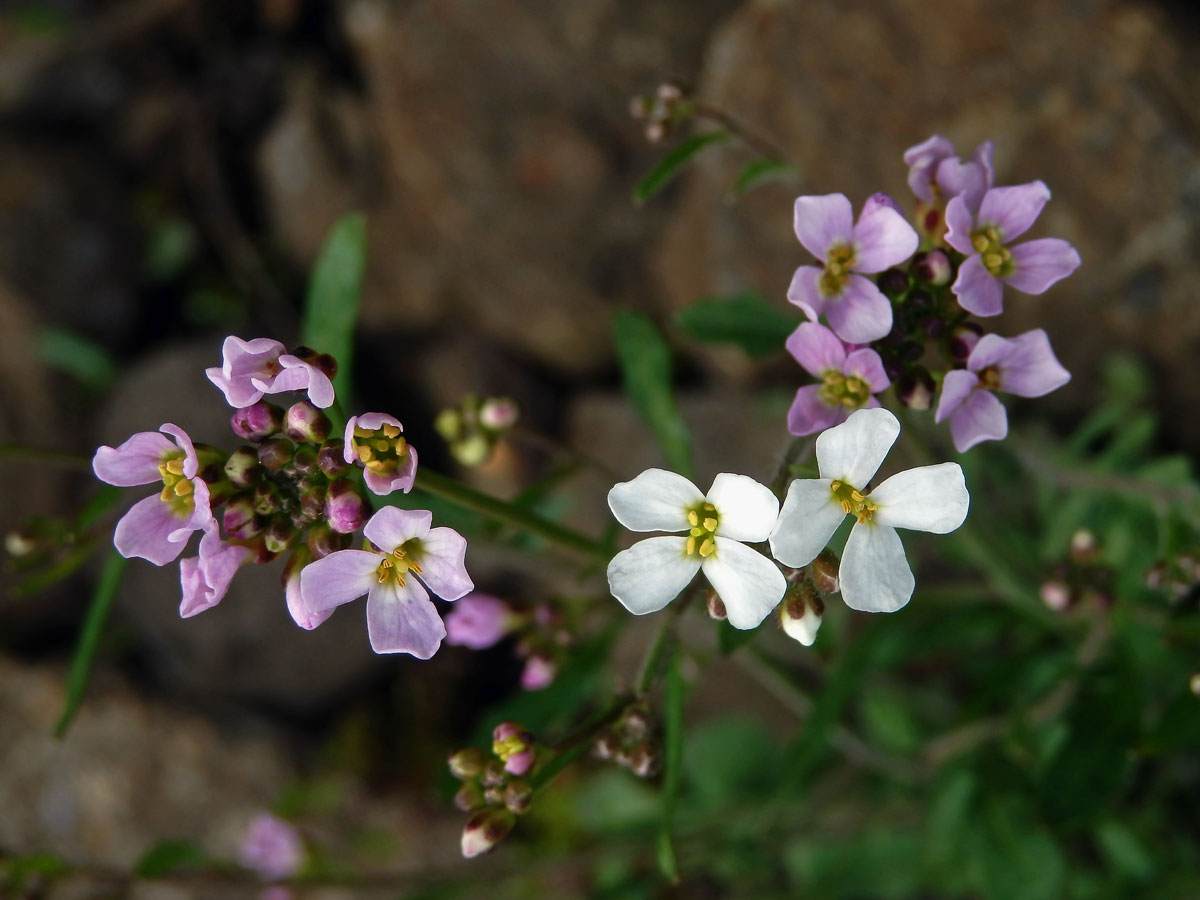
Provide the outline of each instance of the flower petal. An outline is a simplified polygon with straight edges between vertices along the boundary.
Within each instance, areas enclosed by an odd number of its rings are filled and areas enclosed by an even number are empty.
[[[969,497],[961,467],[952,461],[940,464],[921,467],[898,473],[889,478],[871,492],[869,500],[877,506],[872,518],[878,525],[943,534],[957,529],[965,519],[969,505]]]
[[[953,198],[947,204],[945,215],[945,219],[947,227],[946,238],[947,243],[959,252],[969,256],[977,253],[971,241],[971,233],[974,229],[975,218],[964,197],[960,195]]]
[[[915,580],[907,561],[902,543],[895,529],[881,524],[861,523],[854,526],[846,543],[839,569],[840,588],[843,600],[851,609],[867,612],[893,612],[907,604],[915,586]]]
[[[733,627],[743,630],[755,628],[777,606],[787,588],[787,582],[775,563],[760,553],[736,540],[716,537],[716,552],[702,563],[703,572],[725,605],[728,621]]]
[[[963,309],[980,316],[989,316],[998,315],[1003,310],[1003,285],[1001,281],[986,270],[979,255],[969,256],[961,265],[952,289]]]
[[[821,477],[843,481],[861,490],[866,487],[897,438],[901,427],[895,416],[884,408],[857,410],[843,423],[822,433],[816,440],[816,454]]]
[[[180,608],[180,616],[186,618],[216,606],[224,597],[237,570],[252,554],[246,547],[225,543],[220,539],[218,527],[213,519],[204,528],[200,544],[198,557],[181,560],[181,582],[183,597]]]
[[[883,366],[881,358],[876,351],[865,348],[854,351],[847,356],[843,369],[844,373],[848,375],[856,375],[866,381],[872,393],[877,393],[884,390],[890,385],[890,381]]]
[[[162,480],[159,467],[165,455],[178,454],[176,445],[159,432],[141,432],[133,435],[117,447],[100,446],[93,457],[93,471],[100,480],[116,486],[131,486],[154,483]]]
[[[991,334],[982,337],[972,352],[968,362],[970,369],[978,371],[990,366],[996,366],[1000,372],[1000,390],[1024,397],[1038,397],[1057,389],[1070,380],[1070,374],[1058,361],[1051,348],[1048,336],[1043,329],[1035,329],[1010,339]]]
[[[830,479],[795,479],[789,487],[780,514],[769,538],[772,555],[786,566],[797,568],[808,564],[824,549],[846,515],[832,495]]]
[[[776,521],[779,510],[778,500],[768,488],[748,476],[730,473],[721,473],[716,476],[706,498],[718,510],[719,520],[715,534],[738,541],[759,542],[767,539]]]
[[[917,249],[920,237],[886,195],[874,195],[865,205],[858,221],[853,230],[855,245],[855,256],[854,271],[866,273],[876,273],[907,260]]]
[[[925,141],[906,150],[903,157],[904,163],[909,167],[908,184],[914,195],[927,203],[933,203],[931,184],[938,165],[941,160],[955,155],[954,147],[949,140],[940,135],[934,135]]]
[[[171,423],[163,423],[160,427],[160,431],[173,437],[178,448],[184,452],[185,456],[183,468],[183,475],[190,479],[195,478],[199,468],[198,458],[192,442],[188,434],[181,428]]]
[[[1081,263],[1081,258],[1075,248],[1064,239],[1046,238],[1025,242],[1010,248],[1015,269],[1013,273],[1003,280],[1014,288],[1027,294],[1037,295],[1042,293],[1055,283],[1073,273]]]
[[[447,632],[447,640],[450,644],[478,650],[489,648],[499,642],[510,630],[510,622],[515,618],[505,602],[493,596],[480,593],[471,593],[461,599],[446,616],[444,622]]]
[[[891,304],[874,283],[861,275],[851,273],[840,295],[827,303],[825,313],[832,329],[844,341],[855,344],[868,343],[886,336],[892,330],[893,316]]]
[[[838,243],[850,244],[853,238],[853,209],[847,197],[839,193],[820,196],[803,196],[796,199],[794,210],[794,226],[796,235],[802,245],[818,259],[825,260],[831,247]]]
[[[688,508],[703,501],[704,496],[692,482],[677,473],[657,468],[652,468],[644,471],[630,481],[616,484],[608,493],[608,504],[616,519],[628,529],[639,532],[662,531],[684,531],[689,527],[686,513]]]
[[[173,513],[169,505],[163,502],[157,493],[136,502],[117,524],[114,535],[114,544],[119,553],[126,558],[140,557],[160,567],[176,559],[185,548],[191,529],[180,529],[183,521]],[[176,537],[182,531],[182,540]]]
[[[979,384],[979,379],[973,372],[965,370],[951,370],[945,375],[939,400],[935,415],[935,422],[940,423],[952,416],[967,399]]]
[[[963,452],[978,443],[986,440],[1001,439],[1007,435],[1007,415],[1004,407],[991,391],[983,390],[975,390],[950,418],[951,433],[957,450]]]
[[[382,507],[371,518],[364,527],[363,532],[366,538],[386,554],[414,537],[425,538],[432,522],[432,512],[425,510],[406,510],[395,507]]]
[[[787,416],[787,426],[790,433],[797,436],[803,436],[827,429],[838,421],[840,408],[828,405],[820,398],[820,387],[816,385],[808,385],[798,389]]]
[[[390,580],[382,584],[378,583],[372,587],[368,596],[366,613],[370,643],[376,653],[408,653],[419,659],[429,659],[435,654],[446,634],[444,623],[423,587],[414,580],[410,580],[402,587]]]
[[[628,610],[637,616],[661,610],[686,587],[700,567],[699,560],[685,554],[686,538],[675,536],[663,536],[644,539],[616,555],[610,562],[607,569],[610,592]]]
[[[980,226],[997,226],[1003,243],[1007,244],[1028,230],[1034,223],[1051,195],[1047,186],[1039,180],[1022,185],[994,188],[986,192],[981,201],[977,220]]]
[[[307,630],[312,630],[328,619],[332,615],[334,607],[318,612],[312,611],[304,600],[301,585],[301,570],[285,580],[285,599],[288,610],[296,624]]]
[[[809,319],[815,322],[827,307],[828,302],[818,285],[824,269],[816,266],[802,266],[797,269],[788,288],[787,299],[802,310]]]
[[[385,496],[397,490],[407,494],[415,482],[415,474],[417,466],[417,451],[411,444],[407,444],[404,462],[392,473],[385,475],[369,470],[364,471],[364,481],[369,489],[378,496]]]
[[[419,562],[421,569],[419,577],[434,594],[448,601],[456,600],[473,591],[474,585],[465,568],[466,540],[456,531],[447,527],[433,528],[421,539],[424,553]]]
[[[815,322],[806,322],[799,325],[785,341],[785,348],[808,373],[819,379],[826,370],[841,371],[846,358],[845,344],[829,329]]]
[[[348,549],[334,552],[323,558],[310,563],[301,570],[300,579],[303,602],[310,614],[319,614],[356,599],[369,591],[379,581],[376,572],[381,560],[380,554],[368,551]]]

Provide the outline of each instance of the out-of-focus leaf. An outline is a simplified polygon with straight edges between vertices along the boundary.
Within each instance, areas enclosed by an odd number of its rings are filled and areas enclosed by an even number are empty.
[[[1095,838],[1109,865],[1116,874],[1125,879],[1132,881],[1145,881],[1154,875],[1155,863],[1146,848],[1132,830],[1123,823],[1114,819],[1110,819],[1098,824],[1095,833]]]
[[[678,863],[671,836],[672,823],[682,775],[684,740],[684,714],[685,686],[680,668],[679,651],[677,647],[671,657],[666,673],[664,693],[664,749],[662,799],[662,815],[658,840],[658,863],[663,876],[675,884],[679,881]]]
[[[70,330],[52,327],[40,330],[37,340],[38,354],[46,364],[72,376],[89,389],[101,391],[107,388],[115,378],[118,368],[106,349],[91,339]]]
[[[366,263],[367,245],[366,219],[361,213],[350,213],[336,221],[326,238],[310,279],[302,328],[302,342],[318,351],[332,354],[338,360],[338,372],[334,382],[337,396],[344,396],[349,386],[353,359],[353,340],[358,314]]]
[[[68,676],[66,701],[54,732],[57,738],[63,738],[83,700],[99,645],[127,560],[114,551],[109,557],[103,569],[85,618],[75,650]]]
[[[798,174],[794,167],[784,162],[766,157],[759,157],[750,160],[744,165],[727,197],[727,201],[734,202],[751,190],[771,181],[795,179]]]
[[[780,766],[780,750],[773,736],[762,722],[746,715],[732,715],[703,723],[688,734],[685,750],[685,762],[690,792],[703,807],[716,810],[729,803],[753,803],[756,798],[766,798],[774,795],[778,782],[777,774]]]
[[[782,352],[786,340],[799,324],[799,319],[777,308],[756,292],[746,291],[727,297],[712,297],[699,300],[679,312],[676,322],[680,330],[697,339],[709,343],[728,343],[738,345],[748,356],[759,357]]]
[[[658,193],[678,175],[682,168],[706,147],[729,140],[733,137],[732,132],[721,130],[694,135],[680,143],[667,153],[643,180],[635,188],[633,199],[639,205],[643,204]]]
[[[689,430],[676,405],[671,382],[671,361],[669,348],[655,325],[645,316],[630,312],[621,312],[614,318],[614,337],[626,392],[635,408],[654,434],[671,468],[687,477],[691,477],[691,443]]]
[[[134,870],[139,877],[150,879],[161,878],[181,869],[202,866],[208,861],[205,853],[196,845],[183,841],[164,841],[156,845],[144,854],[137,863]]]
[[[978,836],[982,839],[981,857],[985,888],[983,895],[992,900],[1057,900],[1063,896],[1063,885],[1066,874],[1066,864],[1062,851],[1047,828],[1041,825],[1022,799],[993,794],[982,810],[983,828]]]

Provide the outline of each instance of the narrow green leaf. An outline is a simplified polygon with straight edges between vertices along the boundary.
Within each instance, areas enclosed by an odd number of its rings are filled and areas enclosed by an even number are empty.
[[[647,176],[636,186],[633,199],[636,204],[641,205],[657,194],[678,175],[683,166],[693,159],[704,148],[728,140],[734,136],[732,132],[721,130],[694,135],[679,144],[666,154]]]
[[[759,157],[749,160],[742,169],[727,197],[728,202],[735,202],[751,190],[773,180],[793,180],[799,175],[795,168],[784,162],[766,157]]]
[[[46,364],[73,377],[86,387],[98,391],[106,389],[115,379],[117,367],[111,356],[104,347],[91,339],[75,332],[61,328],[47,328],[40,331],[37,338],[37,353]]]
[[[679,651],[677,647],[671,656],[665,679],[664,700],[664,761],[662,791],[662,816],[658,841],[658,863],[663,875],[673,883],[679,883],[678,863],[671,837],[673,815],[680,787],[683,764],[684,734],[684,713],[685,687],[680,668]]]
[[[711,297],[702,299],[681,310],[676,319],[677,326],[688,335],[706,343],[735,344],[751,357],[759,357],[784,351],[784,343],[800,322],[799,318],[779,309],[755,292],[747,291],[727,297]]]
[[[626,392],[642,418],[652,430],[671,468],[687,477],[691,477],[691,448],[689,431],[677,408],[671,386],[671,362],[669,348],[655,325],[645,316],[630,312],[621,312],[614,318],[614,336]]]
[[[336,393],[343,397],[349,386],[353,357],[353,338],[357,320],[366,265],[367,244],[366,221],[362,213],[352,213],[344,216],[335,222],[328,234],[310,278],[302,327],[302,342],[318,351],[332,354],[338,360],[338,373],[334,381]]]
[[[67,696],[63,711],[55,727],[55,737],[60,738],[64,737],[83,700],[102,634],[127,560],[114,551],[107,560],[94,593],[81,630],[68,676]]]
[[[135,874],[142,878],[150,879],[161,878],[181,869],[203,865],[207,860],[205,853],[196,845],[183,841],[164,841],[154,846],[144,854],[134,867]]]

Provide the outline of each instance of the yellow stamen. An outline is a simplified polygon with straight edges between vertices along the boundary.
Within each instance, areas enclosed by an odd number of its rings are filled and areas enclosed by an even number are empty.
[[[184,458],[176,458],[167,461],[164,465],[165,469],[170,473],[179,476],[183,475],[184,462]]]
[[[399,428],[386,422],[382,427],[383,432],[386,437],[393,440],[399,436],[401,432]]]
[[[690,525],[694,527],[698,526],[700,522],[699,516],[696,510],[692,510],[688,512],[687,519]]]

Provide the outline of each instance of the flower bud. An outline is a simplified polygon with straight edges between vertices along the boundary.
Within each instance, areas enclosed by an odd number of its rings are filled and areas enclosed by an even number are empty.
[[[261,441],[280,431],[283,424],[283,412],[281,408],[265,401],[260,401],[252,405],[235,411],[231,417],[230,424],[233,431],[238,437],[255,442]]]
[[[344,440],[336,439],[325,442],[318,452],[317,463],[320,470],[331,480],[340,477],[349,467],[344,458]]]
[[[656,97],[658,102],[669,109],[673,107],[684,100],[686,96],[686,92],[683,86],[677,82],[673,81],[660,83],[656,90]]]
[[[949,258],[945,252],[939,249],[935,249],[925,253],[919,253],[914,257],[911,268],[917,280],[932,286],[943,286],[949,283],[953,275],[953,269]]]
[[[947,347],[950,356],[953,361],[960,364],[966,363],[972,351],[982,335],[982,330],[978,325],[968,322],[960,325],[952,331]]]
[[[492,450],[492,442],[484,435],[480,433],[475,433],[451,443],[450,450],[456,461],[461,465],[468,467],[480,465],[488,459]]]
[[[632,773],[641,778],[651,778],[658,774],[661,767],[661,755],[657,747],[649,742],[645,742],[632,749],[627,765]]]
[[[534,739],[533,735],[514,722],[503,722],[494,729],[493,753],[503,761],[505,772],[522,777],[532,769],[535,760]]]
[[[223,467],[226,478],[236,487],[243,488],[253,487],[261,473],[257,452],[255,448],[243,446],[231,454]]]
[[[1189,689],[1195,696],[1200,696],[1200,671],[1192,675],[1189,680]]]
[[[346,479],[340,479],[330,483],[327,492],[324,512],[329,525],[334,531],[344,534],[350,534],[358,530],[365,524],[369,511],[367,503],[352,482]]]
[[[5,549],[10,556],[17,558],[29,555],[39,549],[42,543],[34,533],[18,529],[8,532],[5,537]]]
[[[839,589],[839,578],[840,562],[834,553],[826,547],[810,565],[809,572],[812,582],[817,589],[826,594],[838,593]]]
[[[349,548],[351,540],[350,535],[336,532],[331,529],[327,523],[321,521],[307,529],[305,536],[306,546],[314,559],[321,559],[333,552]]]
[[[629,113],[631,117],[636,120],[646,120],[650,115],[653,108],[653,99],[647,95],[636,95],[630,100],[629,107]]]
[[[331,380],[335,378],[338,370],[338,364],[335,357],[327,353],[318,353],[307,346],[301,345],[292,350],[290,354],[317,368]]]
[[[509,834],[515,823],[515,815],[507,809],[490,808],[478,811],[469,817],[464,827],[461,842],[461,851],[464,858],[472,858],[488,852]]]
[[[291,468],[295,473],[306,476],[312,476],[319,472],[317,448],[309,444],[302,444],[296,448],[293,458]]]
[[[503,803],[506,808],[516,814],[523,814],[528,810],[532,800],[533,788],[528,782],[517,780],[509,782],[504,791]]]
[[[1098,542],[1093,532],[1088,529],[1082,528],[1076,530],[1071,536],[1068,550],[1071,560],[1078,565],[1086,565],[1095,561],[1098,554]]]
[[[823,604],[810,582],[804,582],[790,589],[780,605],[780,624],[787,635],[805,646],[811,646],[814,642],[821,623]]]
[[[1039,594],[1044,604],[1050,609],[1056,612],[1063,612],[1071,606],[1072,596],[1070,588],[1067,583],[1059,579],[1052,579],[1043,583],[1039,589]]]
[[[598,736],[592,748],[593,755],[600,759],[607,759],[612,758],[617,751],[619,746],[616,736],[609,732],[605,732]]]
[[[462,418],[457,408],[452,407],[441,410],[434,419],[434,428],[441,437],[448,442],[456,440],[462,432],[463,428]]]
[[[896,383],[896,394],[901,403],[910,408],[921,411],[930,409],[932,405],[936,387],[932,375],[924,366],[916,366],[902,374]]]
[[[287,550],[298,537],[299,533],[295,526],[286,518],[276,517],[270,523],[263,535],[264,544],[267,550],[276,555]]]
[[[885,295],[893,299],[903,295],[909,290],[909,278],[907,274],[898,268],[889,268],[879,275],[877,280],[878,286]]]
[[[629,741],[639,741],[648,735],[650,727],[650,721],[645,709],[636,707],[626,712],[621,721],[620,728],[622,736]]]
[[[533,654],[527,659],[520,678],[521,687],[527,691],[536,691],[544,689],[552,683],[557,673],[557,668],[553,662],[542,654]]]
[[[520,412],[519,407],[515,400],[507,397],[489,397],[484,400],[479,409],[479,424],[484,428],[494,432],[501,432],[512,428],[518,421]]]
[[[504,764],[499,760],[493,759],[488,762],[480,776],[481,783],[485,786],[491,787],[505,784],[508,780],[505,771]]]
[[[287,411],[284,423],[284,433],[295,441],[320,444],[329,436],[332,426],[330,419],[319,409],[308,401],[301,401],[292,405]]]
[[[258,449],[258,458],[261,464],[270,470],[277,471],[293,460],[294,446],[291,441],[281,437],[276,437],[265,441]]]
[[[707,608],[708,614],[712,620],[721,621],[727,619],[727,610],[723,601],[715,590],[710,590],[706,593]]]
[[[266,519],[257,513],[253,498],[244,494],[233,498],[225,506],[222,517],[222,524],[225,532],[230,538],[242,540],[249,539],[261,533],[266,526]]]
[[[489,758],[484,750],[474,747],[467,747],[454,752],[448,759],[448,765],[452,776],[461,781],[476,777],[481,774]]]
[[[255,512],[265,516],[269,516],[278,513],[281,509],[278,496],[278,490],[275,485],[267,481],[255,485],[252,501]]]
[[[454,797],[454,805],[463,812],[471,812],[480,808],[485,805],[483,791],[477,783],[471,782],[461,785]]]

